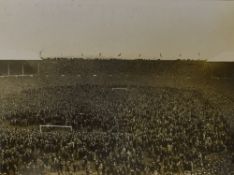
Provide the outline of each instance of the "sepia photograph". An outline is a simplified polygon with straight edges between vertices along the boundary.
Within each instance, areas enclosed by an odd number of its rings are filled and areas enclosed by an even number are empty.
[[[0,0],[0,175],[234,175],[234,0]]]

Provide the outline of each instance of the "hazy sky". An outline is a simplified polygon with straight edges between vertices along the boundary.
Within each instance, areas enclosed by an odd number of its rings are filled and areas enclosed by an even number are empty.
[[[185,1],[179,0],[167,1],[149,0],[0,0],[0,59],[37,59],[41,49],[44,57],[53,56],[70,56],[79,57],[83,54],[86,57],[96,57],[100,51],[104,57],[117,57],[118,53],[122,53],[122,58],[137,58],[140,53],[143,58],[158,58],[161,51],[164,59],[173,58],[177,58],[181,52],[183,58],[197,58],[200,51],[200,57],[212,60],[234,60],[234,1],[227,1],[205,0],[201,1],[189,0]]]

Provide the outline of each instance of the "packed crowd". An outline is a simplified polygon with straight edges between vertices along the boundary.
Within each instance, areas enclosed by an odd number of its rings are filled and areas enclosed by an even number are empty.
[[[83,172],[88,175],[94,172],[100,175],[123,175],[130,174],[139,175],[181,173],[187,171],[194,172],[198,169],[209,167],[209,155],[223,153],[233,153],[233,141],[228,124],[219,110],[215,107],[198,91],[192,90],[165,88],[141,87],[131,87],[124,89],[115,89],[92,85],[84,85],[80,86],[54,87],[27,90],[6,100],[8,105],[3,107],[4,119],[12,125],[0,129],[1,153],[0,171],[9,174],[43,174],[43,172],[56,172],[60,174],[64,172]],[[73,126],[73,131],[63,132],[58,131],[46,132],[39,132],[38,128],[39,124],[50,124],[69,125]]]

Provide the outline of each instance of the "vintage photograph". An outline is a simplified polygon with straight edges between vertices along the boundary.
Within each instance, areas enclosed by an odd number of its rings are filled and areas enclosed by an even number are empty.
[[[0,0],[0,175],[234,175],[234,1],[230,0],[40,0]]]

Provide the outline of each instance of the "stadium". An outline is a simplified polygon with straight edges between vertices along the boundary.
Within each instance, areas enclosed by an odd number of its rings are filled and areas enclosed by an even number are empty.
[[[1,174],[49,174],[122,175],[131,174],[136,175],[171,174],[230,174],[234,172],[234,95],[233,90],[234,84],[234,62],[214,62],[187,60],[127,60],[111,59],[107,60],[74,58],[48,58],[42,60],[28,61],[20,60],[16,61],[8,60],[0,61],[1,73],[0,79],[1,111],[0,144],[1,148],[0,167]]]
[[[228,0],[165,0],[12,0],[0,0],[0,175],[234,175],[234,11],[234,1]]]

